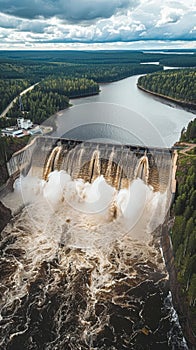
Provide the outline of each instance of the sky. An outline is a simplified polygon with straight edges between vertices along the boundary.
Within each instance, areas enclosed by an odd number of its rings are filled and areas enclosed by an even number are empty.
[[[165,0],[55,0],[0,0],[0,50],[13,49],[19,49],[30,50],[37,49],[41,50],[48,49],[154,49],[177,48],[196,48],[196,0]]]

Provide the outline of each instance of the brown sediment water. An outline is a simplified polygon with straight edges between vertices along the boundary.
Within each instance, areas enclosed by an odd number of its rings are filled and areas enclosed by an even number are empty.
[[[75,350],[84,349],[120,350],[125,349],[187,349],[175,310],[173,306],[168,284],[168,276],[161,250],[161,226],[164,221],[171,201],[172,155],[170,151],[134,149],[117,145],[109,145],[90,143],[51,143],[43,141],[39,145],[40,152],[32,151],[31,166],[27,176],[22,176],[17,180],[12,198],[4,199],[7,205],[20,194],[24,207],[11,223],[5,227],[1,234],[1,286],[0,347],[11,350],[22,349],[71,349]]]

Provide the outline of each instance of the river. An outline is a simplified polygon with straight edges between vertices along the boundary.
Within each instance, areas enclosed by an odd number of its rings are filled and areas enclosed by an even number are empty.
[[[172,165],[169,152],[159,152],[146,156],[127,147],[95,145],[93,149],[88,143],[74,147],[62,142],[53,149],[50,138],[39,138],[30,158],[28,150],[24,158],[30,161],[31,168],[27,176],[22,176],[15,182],[14,191],[4,198],[4,204],[12,209],[11,203],[18,204],[18,213],[2,232],[1,237],[2,255],[1,270],[2,280],[0,310],[0,348],[10,350],[22,349],[45,350],[98,350],[158,350],[188,350],[173,306],[164,259],[161,252],[160,239],[162,235],[162,226],[168,210],[168,204],[171,200],[170,179]],[[167,106],[136,88],[137,77],[131,77],[115,83],[101,85],[101,93],[95,96],[72,100],[74,106],[57,114],[54,118],[57,126],[54,136],[68,136],[76,138],[110,140],[114,142],[144,144],[162,146],[171,145],[178,139],[181,128],[193,118],[193,114]],[[145,182],[147,176],[161,186],[148,186]]]
[[[150,146],[170,147],[178,140],[182,129],[188,122],[194,118],[194,114],[181,108],[174,103],[161,100],[160,98],[154,97],[142,91],[137,88],[137,81],[139,76],[133,76],[113,83],[103,84],[100,85],[100,94],[88,97],[71,100],[73,106],[66,110],[59,112],[55,117],[57,129],[52,136],[61,136],[70,137],[78,139],[96,139],[111,140],[112,142],[129,143]]]

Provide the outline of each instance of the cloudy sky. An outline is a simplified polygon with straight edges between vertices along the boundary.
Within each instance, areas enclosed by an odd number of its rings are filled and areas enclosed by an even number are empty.
[[[150,49],[157,48],[196,48],[196,0],[99,0],[0,0],[0,49],[86,49],[122,49],[131,48],[135,49],[146,48]]]

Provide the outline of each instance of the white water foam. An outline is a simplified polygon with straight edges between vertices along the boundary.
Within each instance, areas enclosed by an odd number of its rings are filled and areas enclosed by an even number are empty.
[[[152,229],[163,222],[166,212],[166,206],[168,198],[168,192],[163,193],[155,192],[140,179],[133,180],[127,189],[122,189],[118,191],[107,183],[103,176],[97,177],[93,183],[85,182],[81,179],[74,180],[64,171],[52,171],[46,181],[33,176],[21,177],[16,181],[12,200],[17,197],[22,198],[24,208],[12,224],[8,226],[3,234],[11,235],[17,238],[10,248],[17,250],[22,249],[24,253],[19,257],[10,257],[7,261],[15,266],[12,277],[7,283],[7,289],[4,294],[3,305],[7,308],[28,294],[28,289],[31,284],[39,275],[43,262],[49,263],[57,258],[58,264],[52,268],[52,274],[43,289],[43,301],[40,296],[40,306],[45,300],[45,296],[49,292],[56,289],[64,273],[69,284],[72,285],[74,278],[83,268],[91,271],[91,282],[88,288],[88,306],[85,315],[91,312],[101,292],[108,293],[119,284],[114,277],[121,273],[123,278],[128,278],[130,286],[134,287],[149,278],[149,271],[161,271],[167,276],[163,259],[161,257],[160,250],[152,244]],[[87,321],[86,334],[94,334]],[[119,296],[114,293],[113,301],[118,304]],[[104,327],[103,318],[99,326]],[[94,332],[97,332],[98,323]]]
[[[22,195],[22,199],[24,206],[26,206],[30,217],[31,215],[28,209],[28,205],[36,202],[45,201],[44,206],[50,208],[50,211],[58,212],[61,206],[66,207],[66,212],[70,211],[76,215],[82,221],[83,216],[88,223],[89,219],[96,224],[114,222],[113,226],[120,225],[122,234],[133,231],[135,226],[145,227],[145,231],[150,233],[159,225],[163,223],[168,207],[168,199],[169,195],[168,191],[164,193],[154,192],[152,188],[144,183],[141,179],[138,178],[132,181],[128,188],[118,191],[107,183],[102,175],[96,178],[93,183],[85,182],[81,179],[72,180],[70,176],[64,171],[54,171],[49,174],[48,182],[32,176],[20,177],[15,183],[15,190],[11,197],[18,197]],[[6,204],[6,197],[3,204],[10,206],[11,201],[9,196]]]

